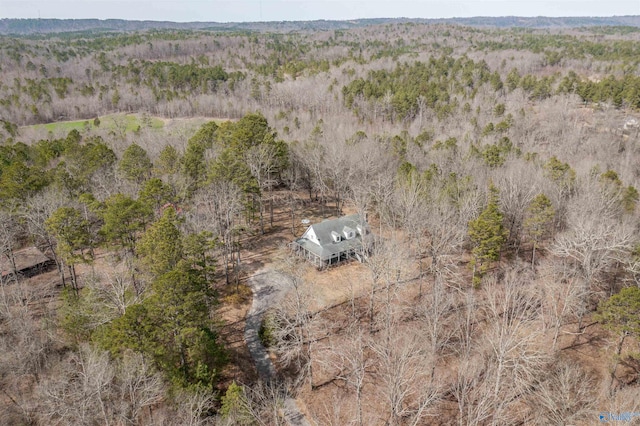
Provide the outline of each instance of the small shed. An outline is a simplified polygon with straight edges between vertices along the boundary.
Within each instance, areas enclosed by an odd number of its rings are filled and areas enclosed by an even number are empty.
[[[327,220],[309,226],[303,235],[290,244],[292,249],[319,268],[334,265],[352,259],[363,260],[365,253],[365,239],[369,233],[369,229],[366,223],[358,214]]]
[[[36,247],[28,247],[13,252],[13,256],[15,264],[15,270],[14,272],[12,263],[6,255],[2,255],[0,258],[0,267],[1,275],[3,280],[15,272],[17,275],[25,277],[30,277],[50,270],[55,264],[55,262]]]

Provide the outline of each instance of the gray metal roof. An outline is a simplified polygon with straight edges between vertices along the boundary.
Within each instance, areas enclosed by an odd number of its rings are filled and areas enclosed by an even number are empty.
[[[16,272],[20,272],[30,268],[45,264],[52,261],[52,260],[43,253],[37,247],[29,247],[13,252],[16,268]],[[12,266],[6,256],[2,255],[0,258],[0,272],[3,277],[11,273],[12,273]]]
[[[361,246],[362,242],[362,238],[358,231],[358,226],[366,233],[367,226],[357,213],[356,215],[344,216],[336,219],[324,221],[310,226],[316,235],[321,245],[316,244],[316,243],[305,238],[300,238],[295,241],[298,245],[320,257],[323,260],[327,260],[338,254]],[[354,231],[356,236],[352,239],[343,239],[336,243],[332,237],[332,231],[342,235],[344,231]]]

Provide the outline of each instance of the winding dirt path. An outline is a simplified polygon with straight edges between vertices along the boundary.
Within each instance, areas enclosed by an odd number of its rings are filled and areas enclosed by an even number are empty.
[[[263,316],[266,311],[280,301],[291,287],[291,282],[286,276],[274,270],[264,268],[259,270],[249,278],[248,283],[253,293],[253,300],[252,305],[247,314],[245,329],[245,340],[250,354],[255,364],[259,377],[266,383],[273,382],[276,378],[275,368],[268,355],[266,348],[262,345],[258,334]],[[284,405],[284,412],[287,422],[293,426],[310,426],[304,415],[299,409],[294,398],[286,397]]]

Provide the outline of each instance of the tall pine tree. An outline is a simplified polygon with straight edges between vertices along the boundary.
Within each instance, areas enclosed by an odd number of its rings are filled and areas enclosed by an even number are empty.
[[[141,263],[152,276],[157,277],[174,269],[183,256],[183,249],[181,241],[181,234],[176,224],[177,222],[176,212],[173,208],[169,207],[164,210],[162,217],[154,223],[148,229],[139,240],[136,246],[137,253]]]
[[[133,143],[124,151],[121,159],[118,165],[118,170],[123,174],[125,178],[131,181],[140,183],[149,178],[153,166],[151,161],[148,156],[147,152],[137,144]]]
[[[83,251],[88,247],[91,240],[88,228],[88,224],[79,211],[72,207],[61,207],[54,212],[45,222],[48,231],[56,238],[57,244],[58,257],[66,264],[69,269],[74,290],[77,294],[78,287],[75,269],[75,265],[79,263],[87,263],[91,261],[91,256]],[[64,270],[60,273],[64,274]]]
[[[481,277],[486,271],[490,263],[499,260],[502,247],[506,241],[508,232],[503,225],[503,215],[499,209],[498,200],[499,193],[496,187],[491,183],[489,189],[488,203],[477,219],[470,221],[468,230],[469,236],[473,245],[472,251],[473,257],[472,263],[473,269],[473,281],[476,286]]]
[[[202,273],[192,268],[185,262],[180,262],[175,268],[161,275],[152,283],[150,296],[141,303],[127,307],[124,315],[105,325],[95,333],[94,338],[98,345],[117,356],[122,354],[127,349],[142,353],[151,358],[159,369],[164,372],[169,380],[176,386],[212,390],[219,370],[225,361],[225,354],[210,317],[210,311],[213,300],[213,295]]]

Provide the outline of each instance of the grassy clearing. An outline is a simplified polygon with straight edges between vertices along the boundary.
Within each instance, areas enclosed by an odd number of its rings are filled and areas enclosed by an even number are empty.
[[[82,120],[77,121],[72,121],[51,123],[45,124],[28,126],[24,126],[25,129],[44,129],[50,132],[63,131],[68,132],[75,129],[77,130],[81,130],[87,127],[94,127],[90,121]]]
[[[77,130],[84,134],[95,134],[110,135],[122,139],[127,135],[136,136],[138,131],[171,135],[192,135],[204,124],[211,121],[220,124],[230,120],[223,118],[197,117],[185,117],[168,119],[139,113],[131,114],[120,113],[107,115],[99,117],[98,126],[94,119],[54,122],[56,123],[41,124],[21,127],[20,131],[24,134],[31,134],[35,138],[64,137],[72,130]]]
[[[49,132],[68,132],[75,129],[80,130],[86,129],[90,130],[95,129],[104,129],[119,133],[135,132],[143,128],[150,128],[158,131],[164,127],[164,123],[161,119],[142,114],[111,114],[105,116],[99,117],[99,123],[92,119],[88,120],[66,121],[28,126],[25,126],[25,129],[45,130]]]

